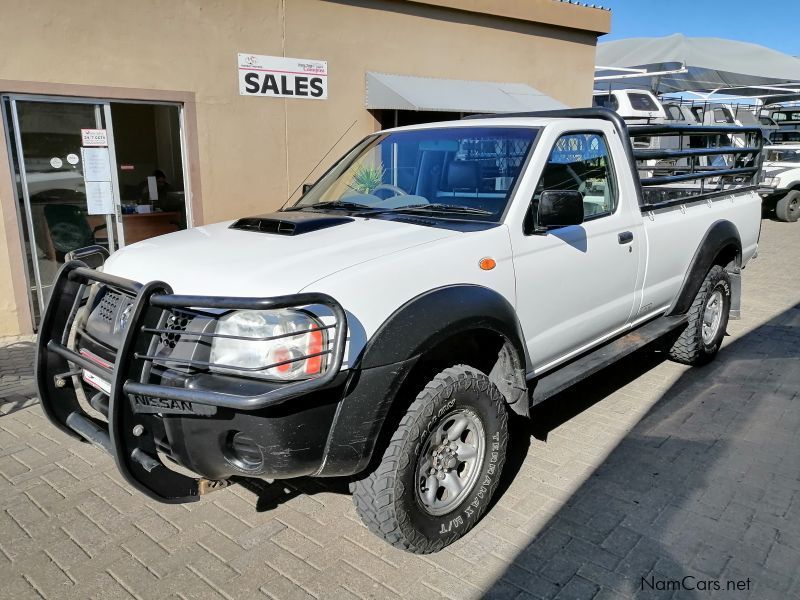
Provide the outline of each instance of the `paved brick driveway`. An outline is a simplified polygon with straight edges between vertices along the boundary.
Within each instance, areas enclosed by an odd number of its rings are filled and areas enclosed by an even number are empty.
[[[298,481],[250,489],[237,486],[213,494],[193,505],[161,506],[127,490],[109,458],[96,448],[66,439],[46,423],[32,396],[30,341],[15,342],[0,351],[0,598],[307,598],[592,598],[645,597],[800,598],[800,315],[800,226],[764,221],[760,258],[745,271],[744,320],[730,323],[730,336],[716,363],[693,371],[664,361],[662,355],[644,352],[537,408],[533,432],[522,429],[509,468],[517,473],[487,517],[464,539],[435,556],[419,557],[396,551],[370,535],[357,521],[343,482]],[[722,592],[675,591],[675,580],[697,587],[720,585]]]

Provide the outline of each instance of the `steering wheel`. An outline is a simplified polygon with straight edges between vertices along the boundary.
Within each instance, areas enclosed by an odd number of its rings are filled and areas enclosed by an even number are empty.
[[[395,196],[404,196],[408,195],[406,191],[399,187],[395,185],[389,184],[380,184],[375,188],[370,191],[370,195],[375,195],[375,192],[385,190],[389,191],[394,192]]]

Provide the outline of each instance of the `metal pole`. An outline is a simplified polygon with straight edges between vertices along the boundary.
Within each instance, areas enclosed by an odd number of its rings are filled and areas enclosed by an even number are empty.
[[[120,249],[125,246],[124,230],[121,207],[120,191],[117,166],[114,134],[110,103],[107,101],[103,103],[105,126],[107,133],[109,158],[112,181],[112,192],[114,200],[114,213],[118,236],[118,245]],[[109,242],[109,253],[113,253],[113,233],[110,233]],[[106,216],[110,223],[112,217]],[[111,232],[111,227],[109,223],[109,232]]]
[[[109,213],[105,215],[107,240],[109,253],[113,253],[115,244],[114,241],[114,233],[112,217]],[[95,104],[95,127],[99,129],[103,129],[103,122],[100,108],[101,104]],[[111,137],[107,131],[107,136],[109,145],[106,149],[109,155],[109,162],[112,158],[111,148],[110,144],[112,144]],[[115,177],[116,169],[111,168],[112,177]],[[112,195],[116,186],[112,185]]]

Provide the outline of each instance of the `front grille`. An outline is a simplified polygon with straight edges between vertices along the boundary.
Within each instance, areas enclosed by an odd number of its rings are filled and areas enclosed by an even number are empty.
[[[118,308],[123,299],[123,295],[108,289],[103,296],[95,310],[98,317],[107,322],[113,324],[116,317],[117,311]]]

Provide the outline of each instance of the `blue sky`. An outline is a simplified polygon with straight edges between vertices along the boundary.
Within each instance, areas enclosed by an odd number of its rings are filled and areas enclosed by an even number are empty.
[[[795,17],[795,1],[784,1],[702,0],[588,0],[589,4],[596,3],[612,10],[612,32],[600,38],[600,42],[629,37],[653,37],[679,33],[692,37],[719,37],[756,43],[793,55],[800,55],[800,22]],[[777,14],[779,18],[769,18],[773,14]]]

